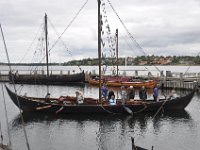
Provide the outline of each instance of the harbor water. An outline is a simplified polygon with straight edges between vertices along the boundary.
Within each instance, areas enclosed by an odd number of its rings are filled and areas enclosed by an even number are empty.
[[[190,104],[186,108],[184,111],[172,112],[160,112],[157,117],[153,118],[154,114],[136,114],[132,116],[126,115],[115,115],[109,114],[105,115],[87,114],[89,115],[56,114],[32,113],[23,113],[24,120],[24,124],[28,137],[28,141],[31,150],[109,150],[131,150],[131,137],[134,137],[136,145],[146,148],[151,149],[151,146],[154,146],[154,150],[199,150],[200,144],[200,97],[199,93],[196,93]],[[3,101],[3,95],[5,96],[6,106],[8,115],[9,129],[13,150],[27,150],[25,138],[18,108],[12,102],[4,88],[4,90],[0,92],[0,109],[1,127],[4,138],[4,143],[8,142],[8,135],[6,129],[6,122]],[[23,95],[27,92],[27,96],[45,97],[48,88],[52,97],[58,97],[61,95],[71,95],[75,96],[75,91],[79,90],[83,92],[85,97],[98,97],[98,88],[85,84],[81,85],[55,86],[35,85],[15,85],[19,94]],[[180,95],[187,94],[187,91],[176,91]],[[114,91],[117,96],[120,89],[114,88]],[[152,98],[151,89],[148,92],[148,98]],[[6,83],[9,88],[13,89],[13,84]],[[136,89],[136,99],[138,96],[138,92]],[[4,83],[0,83],[1,89]]]

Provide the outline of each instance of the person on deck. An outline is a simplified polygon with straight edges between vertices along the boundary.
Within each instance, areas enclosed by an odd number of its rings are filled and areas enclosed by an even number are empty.
[[[147,97],[146,91],[144,86],[143,85],[139,92],[139,98],[144,101],[148,98]]]
[[[59,104],[63,104],[64,100],[64,96],[60,96],[57,100]]]
[[[49,103],[51,102],[50,99],[50,93],[47,93],[45,97],[45,101]]]
[[[156,85],[153,89],[153,95],[154,101],[157,101],[158,99],[158,87]]]
[[[110,100],[113,95],[115,98],[115,95],[112,89],[111,89],[108,94],[108,100]]]
[[[130,86],[128,89],[128,99],[134,99],[135,97],[135,88],[134,90],[133,86]]]
[[[102,89],[101,87],[102,95],[102,96],[104,99],[105,101],[107,98],[108,90],[106,84],[103,84]]]
[[[84,103],[84,99],[83,94],[81,91],[76,91],[76,96],[77,104],[83,104]]]
[[[120,94],[121,94],[122,105],[125,105],[127,97],[127,93],[125,87],[123,86],[121,86],[121,90]]]
[[[113,96],[112,94],[111,99],[109,99],[110,106],[111,105],[116,105],[116,100],[114,94]]]
[[[176,90],[172,90],[169,95],[169,100],[172,100],[178,97],[178,96],[175,91]]]

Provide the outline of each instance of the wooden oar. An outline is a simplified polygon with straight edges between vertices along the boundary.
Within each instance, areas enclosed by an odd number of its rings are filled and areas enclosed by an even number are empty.
[[[45,106],[37,107],[36,110],[40,110],[50,108],[53,106],[51,105],[47,105]]]
[[[131,109],[129,107],[123,106],[124,109],[128,114],[133,115],[133,113]]]
[[[61,111],[62,111],[64,107],[61,107],[60,109],[56,111],[56,115],[57,114]]]

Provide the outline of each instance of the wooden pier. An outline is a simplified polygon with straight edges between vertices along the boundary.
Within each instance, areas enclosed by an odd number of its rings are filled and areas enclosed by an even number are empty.
[[[161,73],[155,77],[149,72],[148,71],[147,75],[138,75],[139,70],[135,70],[135,77],[139,77],[147,79],[150,78],[155,78],[158,80],[159,84],[159,85],[164,84],[164,88],[175,89],[192,90],[197,81],[199,84],[200,82],[200,73],[190,73],[184,74],[180,72],[174,72],[166,71],[166,75],[165,76],[161,70]],[[0,82],[10,82],[9,79],[9,73],[4,71],[0,71]],[[63,75],[73,73],[69,71],[65,71],[65,72],[61,70],[62,71],[55,70],[57,71],[51,71],[51,74]],[[32,75],[36,75],[45,74],[44,70],[43,72],[42,70],[40,74],[40,72],[27,72],[22,74],[25,75],[30,76]],[[85,77],[86,83],[89,79],[89,71],[88,73],[86,70]],[[92,75],[96,75],[95,71],[92,71]],[[18,75],[19,74],[21,75],[21,71],[20,73],[18,71]],[[124,74],[126,74],[125,72]]]

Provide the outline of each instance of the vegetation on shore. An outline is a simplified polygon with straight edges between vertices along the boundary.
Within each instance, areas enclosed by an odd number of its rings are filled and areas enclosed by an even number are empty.
[[[128,57],[124,58],[120,57],[118,60],[118,64],[121,65],[130,65],[128,66],[135,65],[200,65],[200,56],[166,56],[168,57],[161,56],[157,56],[151,55],[153,56],[139,56],[134,58],[132,57]],[[98,64],[98,59],[96,58],[88,58],[86,59],[78,60],[74,60],[62,63],[51,63],[48,65],[57,66],[55,65],[70,66],[97,66]],[[102,59],[102,65],[111,65],[116,64],[116,58],[106,58]],[[14,65],[29,66],[31,65],[36,66],[42,66],[47,65],[44,63],[13,63],[10,65]],[[7,63],[1,63],[0,61],[0,65],[7,65]]]
[[[133,58],[134,57],[119,58],[118,60],[118,64],[121,65],[159,65],[200,65],[200,56],[166,56],[168,57],[161,56],[157,56],[151,55],[153,56],[140,56]],[[98,65],[98,60],[97,58],[91,59],[93,58],[86,58],[88,59],[78,60],[74,60],[64,63],[64,65],[68,65],[72,66],[74,65],[85,66],[89,66]],[[102,64],[105,65],[111,65],[116,64],[116,58],[105,58],[107,59],[102,59]]]

